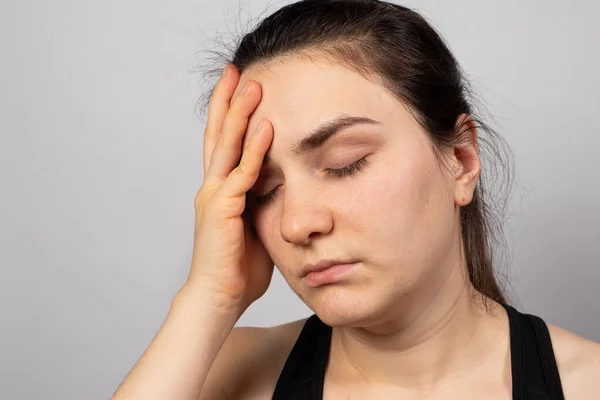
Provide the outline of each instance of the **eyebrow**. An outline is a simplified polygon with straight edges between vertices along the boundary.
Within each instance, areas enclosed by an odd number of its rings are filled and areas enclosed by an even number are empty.
[[[297,156],[302,156],[323,146],[327,140],[351,126],[362,124],[380,124],[380,122],[367,117],[355,116],[350,116],[345,114],[328,121],[318,127],[307,136],[291,147],[290,151]],[[272,159],[267,155],[265,155],[263,164],[272,164]]]

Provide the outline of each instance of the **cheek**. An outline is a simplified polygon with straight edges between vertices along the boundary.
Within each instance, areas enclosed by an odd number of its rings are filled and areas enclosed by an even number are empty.
[[[361,202],[364,206],[362,212],[370,215],[369,224],[383,233],[388,233],[392,230],[398,232],[406,232],[417,226],[419,222],[426,213],[431,201],[431,193],[436,183],[432,178],[435,172],[428,163],[421,159],[401,155],[380,160],[361,186]]]
[[[409,275],[429,263],[431,257],[435,258],[436,249],[444,248],[448,237],[448,225],[452,220],[452,198],[448,193],[446,186],[441,177],[437,162],[433,156],[417,158],[410,155],[391,157],[387,163],[380,163],[377,171],[373,170],[369,178],[363,185],[362,214],[360,228],[363,232],[363,238],[368,239],[370,245],[367,257],[371,257],[376,264],[393,268],[401,267],[403,275]],[[425,154],[422,150],[412,154]]]

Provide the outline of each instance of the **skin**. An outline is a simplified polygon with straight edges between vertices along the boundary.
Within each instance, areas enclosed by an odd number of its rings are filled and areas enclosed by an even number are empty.
[[[511,399],[511,381],[508,319],[503,307],[491,301],[486,311],[467,277],[460,236],[459,207],[469,204],[481,170],[477,153],[477,133],[473,126],[466,132],[468,143],[444,152],[449,170],[442,167],[434,154],[427,134],[411,115],[405,105],[376,82],[327,61],[290,57],[244,71],[233,95],[234,100],[247,82],[251,83],[248,96],[259,96],[260,102],[248,121],[247,132],[253,132],[261,120],[270,125],[274,135],[267,155],[273,162],[263,167],[252,192],[259,196],[278,188],[270,203],[252,209],[252,220],[260,240],[290,287],[323,321],[334,328],[324,388],[325,399],[411,399],[415,398],[474,399]],[[225,386],[231,398],[271,398],[276,380],[305,320],[301,320],[270,328],[234,328],[214,369],[239,378]],[[594,378],[600,376],[600,345],[549,324],[566,399],[587,399],[600,390]],[[321,124],[342,114],[372,118],[380,124],[360,124],[348,128],[315,151],[298,157],[289,148]],[[300,276],[304,263],[314,263],[323,258],[355,259],[360,263],[338,283],[310,288]],[[343,168],[365,157],[366,164],[353,175],[337,178],[325,175],[327,169]],[[223,359],[239,349],[251,349],[225,368]],[[249,142],[246,134],[242,148]]]

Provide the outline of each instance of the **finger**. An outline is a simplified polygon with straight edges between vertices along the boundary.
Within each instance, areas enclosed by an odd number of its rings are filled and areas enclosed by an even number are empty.
[[[214,88],[209,105],[207,123],[204,134],[204,147],[203,151],[204,169],[204,174],[206,175],[212,154],[216,143],[221,133],[225,117],[230,107],[231,98],[237,86],[239,79],[239,73],[237,69],[232,63],[227,64],[224,72]]]
[[[210,159],[210,164],[204,180],[216,182],[223,182],[240,161],[241,149],[244,135],[247,129],[249,117],[255,109],[259,102],[261,94],[260,85],[256,82],[250,80],[245,91],[235,98],[225,118],[223,125],[222,132],[217,141]]]
[[[232,198],[244,197],[248,191],[252,188],[258,178],[265,155],[271,144],[273,136],[272,126],[268,120],[262,120],[262,126],[253,133],[242,156],[239,164],[229,175],[219,189],[216,195]]]

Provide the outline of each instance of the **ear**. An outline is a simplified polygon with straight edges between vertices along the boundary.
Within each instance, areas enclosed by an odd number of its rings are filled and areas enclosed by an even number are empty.
[[[455,146],[453,150],[455,171],[454,190],[454,201],[457,206],[466,206],[472,201],[476,185],[480,172],[480,164],[478,152],[478,141],[476,125],[470,116],[466,114],[461,114],[457,119],[455,127],[458,131],[460,136],[459,144]]]

